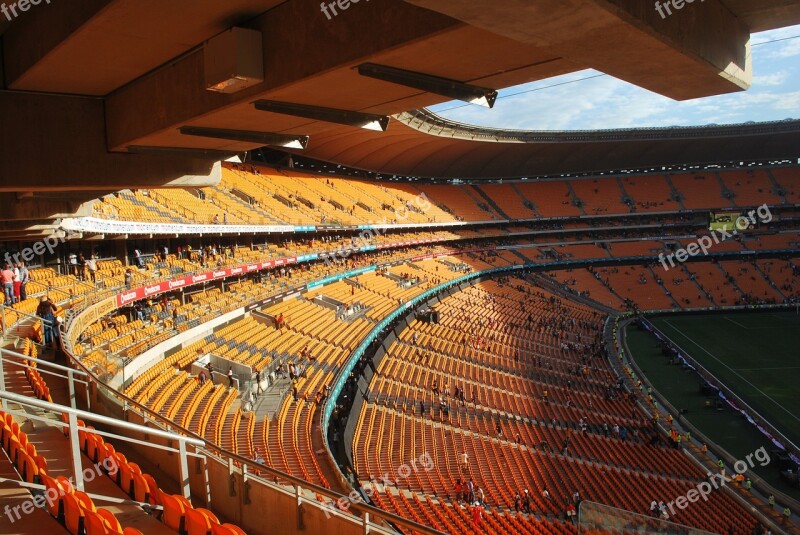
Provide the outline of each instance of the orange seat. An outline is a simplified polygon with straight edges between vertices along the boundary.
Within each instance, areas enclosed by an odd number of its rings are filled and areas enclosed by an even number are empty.
[[[6,447],[7,438],[11,436],[12,431],[11,430],[10,423],[6,422],[2,424],[0,431],[0,442],[5,450]]]
[[[118,465],[119,471],[117,479],[120,487],[124,492],[130,496],[134,495],[133,494],[133,480],[132,476],[133,474],[129,463],[123,463]]]
[[[71,487],[66,487],[58,480],[50,477],[46,475],[42,475],[42,480],[45,487],[46,496],[53,496],[52,500],[49,499],[46,501],[48,510],[52,516],[60,521],[63,517],[63,495],[71,491]],[[54,494],[46,492],[50,489],[54,489]]]
[[[115,452],[109,456],[113,462],[115,467],[115,471],[110,472],[109,475],[116,483],[122,487],[122,476],[125,471],[129,475],[128,463],[125,455],[119,452]]]
[[[117,518],[110,511],[103,509],[97,509],[97,511],[84,510],[84,523],[86,535],[118,535],[122,533],[122,528]]]
[[[161,492],[156,483],[153,477],[149,474],[144,473],[142,476],[148,484],[149,500],[151,504],[156,505],[162,505]]]
[[[64,505],[64,524],[68,531],[74,535],[78,535],[83,532],[85,521],[85,512],[90,511],[94,512],[95,508],[91,499],[84,493],[80,491],[76,491],[73,493],[65,495],[63,499]]]
[[[93,435],[89,430],[93,430],[95,428],[92,426],[87,426],[88,430],[81,430],[78,431],[79,439],[79,447],[84,453],[88,451],[88,444],[89,436]]]
[[[37,483],[39,480],[39,472],[38,467],[35,461],[27,452],[20,450],[18,454],[18,468],[22,476],[23,480],[29,483]]]
[[[28,439],[27,434],[19,430],[17,439],[18,438],[22,449],[27,451],[27,447],[29,443]]]
[[[98,443],[98,454],[99,458],[98,461],[102,463],[107,459],[110,458],[116,462],[114,458],[114,454],[116,453],[115,449],[113,445],[109,443]]]
[[[212,535],[247,535],[242,529],[235,525],[226,523],[227,524],[216,525],[212,525]]]
[[[180,533],[184,533],[186,505],[186,501],[182,496],[176,495],[170,495],[166,493],[162,495],[162,501],[164,509],[162,518],[162,522],[169,528]]]
[[[11,436],[7,450],[10,460],[16,465],[18,465],[19,452],[24,450],[17,436]]]
[[[139,502],[146,503],[150,503],[150,496],[149,485],[143,476],[138,473],[133,473],[131,483],[132,491],[130,494],[133,499]]]
[[[186,523],[186,530],[188,535],[207,535],[211,533],[212,525],[220,523],[211,512],[205,509],[199,508],[197,509],[187,509],[185,513]]]
[[[86,453],[89,458],[95,463],[99,461],[101,456],[100,450],[104,442],[103,438],[99,435],[89,434],[87,437],[87,446]]]
[[[36,455],[34,459],[40,474],[40,475],[47,474],[47,462],[43,455]]]

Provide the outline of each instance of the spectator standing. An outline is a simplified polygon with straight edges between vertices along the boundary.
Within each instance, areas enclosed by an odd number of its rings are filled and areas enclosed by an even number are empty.
[[[30,280],[30,273],[28,269],[22,261],[18,264],[20,276],[20,300],[24,302],[27,298],[27,285]]]
[[[262,394],[263,390],[261,383],[261,371],[257,369],[256,374],[257,390],[257,394]]]
[[[213,383],[213,367],[210,361],[206,364],[205,368],[208,370],[209,374],[209,378]]]
[[[566,508],[566,515],[568,520],[574,525],[576,524],[576,514],[577,514],[575,505],[571,503],[569,503]]]
[[[5,296],[5,305],[9,306],[13,304],[14,294],[14,273],[8,263],[5,263],[2,272],[0,272],[0,281],[2,284]]]
[[[21,276],[19,266],[17,263],[13,268],[14,275],[13,280],[14,302],[17,303],[21,302]]]
[[[83,281],[86,276],[86,266],[87,268],[86,260],[82,251],[79,251],[78,258],[78,278]]]
[[[456,503],[460,503],[462,496],[463,490],[463,486],[460,478],[457,478],[455,482],[454,487]]]
[[[134,255],[137,266],[137,267],[141,269],[144,268],[144,258],[141,252],[138,248],[134,250]]]
[[[55,315],[57,308],[46,296],[42,296],[39,304],[37,308],[36,315],[43,319],[42,320],[44,333],[44,340],[45,346],[55,349],[55,343],[57,336],[55,322],[56,324]]]
[[[78,277],[78,258],[76,253],[73,252],[68,255],[68,261],[72,274],[76,277]]]
[[[476,525],[480,525],[482,518],[482,508],[479,503],[475,501],[472,507],[472,517],[473,521]]]
[[[93,255],[86,261],[86,263],[91,281],[94,284],[96,284],[97,264],[96,260]]]

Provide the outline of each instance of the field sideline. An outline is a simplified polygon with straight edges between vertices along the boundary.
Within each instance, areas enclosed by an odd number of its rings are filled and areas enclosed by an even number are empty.
[[[687,315],[674,315],[652,318],[652,323],[754,409],[779,429],[795,444],[800,444],[800,365],[800,315],[789,311],[781,312]]]

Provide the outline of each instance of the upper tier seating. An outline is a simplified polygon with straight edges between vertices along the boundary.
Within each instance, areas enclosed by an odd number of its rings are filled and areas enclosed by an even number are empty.
[[[94,214],[99,217],[147,222],[311,225],[322,224],[356,225],[374,223],[437,223],[457,221],[490,221],[507,218],[526,219],[589,215],[606,215],[653,211],[662,212],[690,209],[728,209],[736,206],[777,205],[800,202],[800,189],[794,188],[796,169],[749,170],[688,174],[563,180],[523,181],[502,184],[460,185],[381,183],[239,164],[223,165],[222,180],[217,186],[197,189],[163,189],[124,191],[104,197],[94,204]]]

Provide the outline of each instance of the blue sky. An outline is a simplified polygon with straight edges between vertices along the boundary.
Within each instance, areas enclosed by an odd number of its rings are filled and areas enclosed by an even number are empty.
[[[586,70],[502,90],[493,109],[456,102],[445,103],[431,108],[435,112],[450,119],[471,124],[512,129],[559,130],[695,125],[740,123],[750,121],[766,121],[790,118],[800,119],[800,38],[786,39],[800,35],[800,25],[752,35],[752,47],[754,79],[751,88],[744,92],[678,102],[593,70]]]

